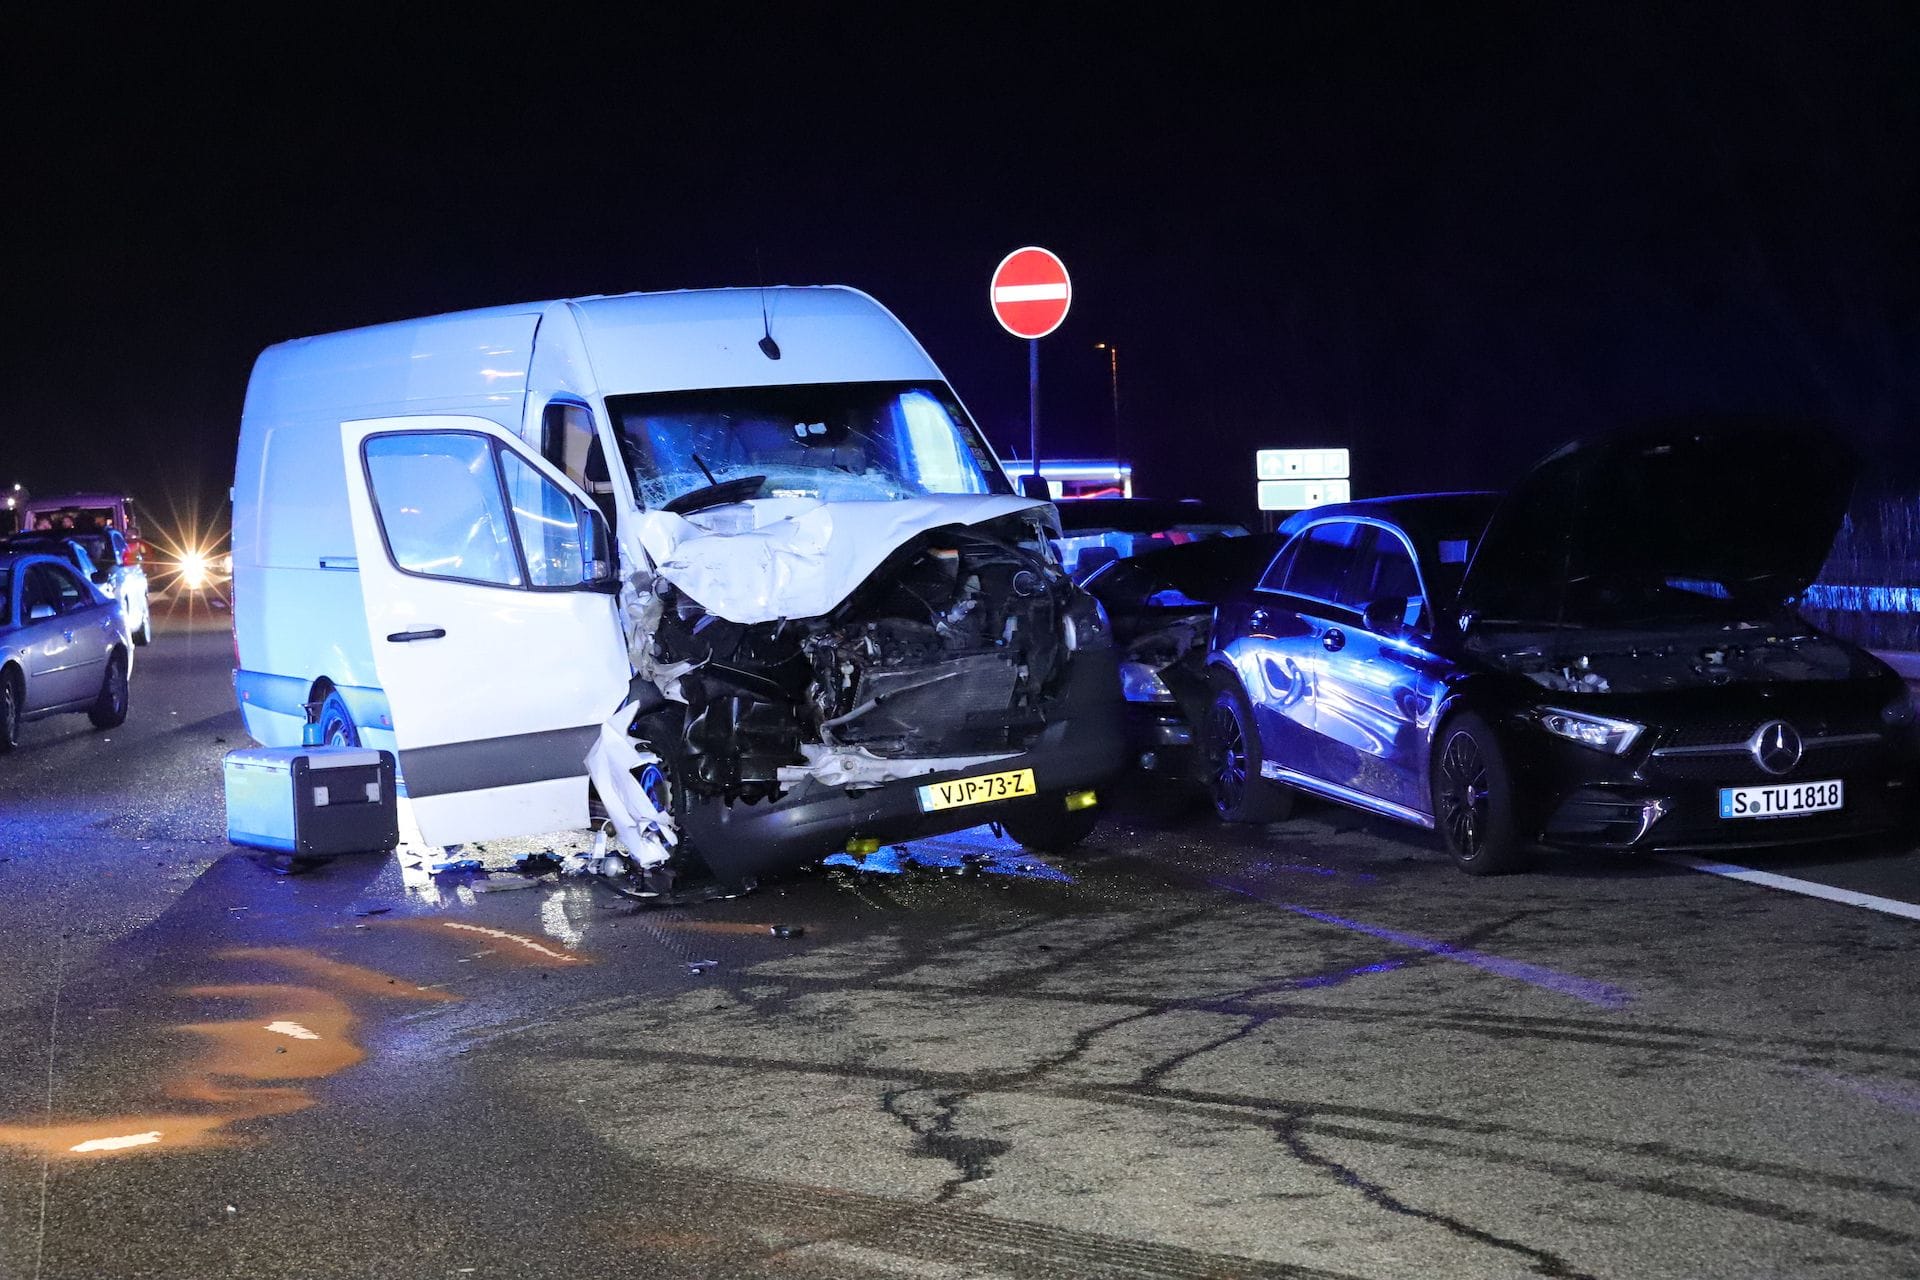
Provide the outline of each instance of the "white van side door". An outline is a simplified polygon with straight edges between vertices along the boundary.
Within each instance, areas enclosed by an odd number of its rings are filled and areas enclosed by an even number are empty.
[[[390,707],[403,787],[421,836],[431,846],[586,827],[588,785],[585,757],[601,722],[620,706],[631,673],[610,579],[618,578],[609,535],[588,497],[499,425],[471,417],[421,416],[352,421],[341,424],[348,499],[375,665]]]

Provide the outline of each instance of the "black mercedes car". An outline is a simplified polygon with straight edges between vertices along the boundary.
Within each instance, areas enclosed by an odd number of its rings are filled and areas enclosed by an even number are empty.
[[[1207,775],[1195,743],[1196,729],[1204,720],[1214,694],[1206,664],[1216,602],[1236,594],[1266,567],[1281,543],[1273,534],[1216,537],[1146,552],[1100,565],[1081,584],[1105,609],[1123,656],[1119,671],[1127,713],[1128,759],[1131,767],[1185,784],[1200,784]]]
[[[1227,820],[1277,821],[1299,790],[1437,831],[1460,868],[1475,875],[1515,869],[1537,845],[1623,849],[1714,849],[1825,841],[1907,826],[1917,786],[1915,708],[1906,683],[1877,658],[1806,623],[1794,605],[1822,564],[1847,505],[1854,467],[1831,437],[1778,427],[1667,428],[1567,446],[1548,457],[1508,494],[1437,494],[1369,500],[1301,512],[1283,525],[1284,546],[1253,582],[1218,608],[1208,664],[1214,695],[1202,735],[1215,808]]]

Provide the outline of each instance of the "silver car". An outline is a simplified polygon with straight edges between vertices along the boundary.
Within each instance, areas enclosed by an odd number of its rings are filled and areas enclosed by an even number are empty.
[[[126,719],[133,645],[127,622],[117,602],[106,597],[62,559],[43,554],[0,554],[0,754],[16,746],[22,722],[62,713],[86,713],[97,728],[112,728]]]

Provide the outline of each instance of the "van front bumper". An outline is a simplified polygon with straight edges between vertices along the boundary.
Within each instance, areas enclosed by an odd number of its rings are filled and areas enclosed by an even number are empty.
[[[899,843],[999,821],[1061,802],[1062,792],[1097,787],[1115,776],[1125,762],[1127,747],[1115,652],[1095,649],[1076,655],[1066,688],[1049,706],[1050,722],[1023,752],[968,769],[923,775],[858,790],[835,788],[808,777],[772,803],[697,804],[684,817],[685,834],[715,877],[735,886],[812,863],[843,850],[852,839]],[[1033,769],[1037,796],[928,812],[921,811],[918,789],[929,784],[1018,769]]]

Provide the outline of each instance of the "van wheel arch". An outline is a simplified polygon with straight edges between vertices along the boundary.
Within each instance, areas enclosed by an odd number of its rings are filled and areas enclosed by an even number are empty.
[[[320,726],[322,745],[358,747],[362,745],[359,726],[354,720],[344,697],[330,679],[323,676],[315,681],[308,694],[307,705],[319,707],[315,722]]]

